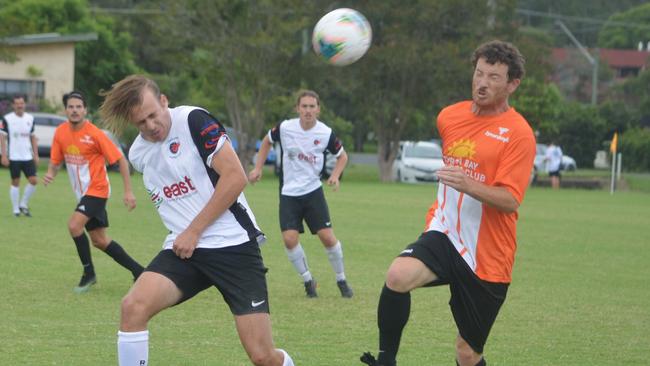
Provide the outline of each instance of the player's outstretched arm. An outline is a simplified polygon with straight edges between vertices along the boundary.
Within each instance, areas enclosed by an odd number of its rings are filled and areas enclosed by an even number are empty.
[[[262,176],[262,171],[264,163],[266,161],[272,145],[267,134],[262,141],[256,158],[255,167],[249,172],[248,176],[248,180],[252,183],[254,183],[260,180]]]
[[[9,166],[8,152],[7,149],[7,139],[6,134],[1,131],[0,132],[0,155],[2,155],[1,160],[1,164],[6,167]],[[1,120],[0,123],[1,125]]]
[[[130,212],[132,210],[136,207],[136,199],[131,186],[129,166],[128,162],[123,155],[118,161],[119,166],[119,170],[123,180],[124,186],[124,193],[123,202]]]

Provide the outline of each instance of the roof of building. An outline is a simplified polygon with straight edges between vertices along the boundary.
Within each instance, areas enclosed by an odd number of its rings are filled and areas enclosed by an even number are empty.
[[[41,34],[24,35],[13,37],[7,37],[0,39],[0,43],[11,46],[59,43],[67,43],[89,41],[94,41],[98,39],[97,33],[72,34],[66,35],[62,35],[58,33],[45,33]]]
[[[599,48],[598,52],[601,60],[605,61],[610,67],[615,68],[633,67],[634,68],[645,68],[650,58],[650,52],[624,49],[617,49]],[[578,52],[578,50],[570,48],[554,48],[552,52],[553,59],[559,62],[565,62],[571,52]],[[589,52],[594,56],[594,49],[590,49]]]

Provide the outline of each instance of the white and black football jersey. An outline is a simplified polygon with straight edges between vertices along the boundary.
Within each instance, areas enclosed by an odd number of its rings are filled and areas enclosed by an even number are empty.
[[[343,149],[341,142],[335,135],[331,128],[319,121],[310,130],[304,130],[301,126],[298,117],[281,122],[267,133],[271,143],[279,142],[282,152],[279,157],[281,161],[281,194],[288,196],[300,196],[312,192],[321,186],[320,176],[325,160],[324,154],[326,150],[337,157],[342,153]]]
[[[130,149],[129,158],[135,169],[143,173],[144,185],[164,224],[170,232],[163,245],[163,249],[171,249],[175,238],[189,226],[191,222],[204,207],[213,194],[219,175],[211,167],[212,160],[228,138],[225,129],[217,119],[204,110],[196,107],[181,106],[169,109],[172,123],[167,138],[161,142],[150,142],[138,136]],[[238,245],[252,240],[263,241],[264,237],[257,224],[243,193],[241,193],[235,203],[204,231],[196,248],[217,248]]]
[[[4,116],[4,123],[0,123],[2,126],[0,133],[6,134],[8,139],[8,159],[14,161],[28,161],[33,159],[33,152],[31,140],[31,137],[34,133],[34,119],[31,114],[25,113],[21,116],[16,115],[14,111]]]

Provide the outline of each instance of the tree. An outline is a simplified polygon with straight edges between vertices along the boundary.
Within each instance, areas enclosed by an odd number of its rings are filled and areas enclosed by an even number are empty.
[[[613,14],[608,20],[616,23],[612,24],[606,24],[600,31],[598,35],[598,42],[600,47],[627,49],[636,49],[640,41],[645,49],[650,43],[650,3],[646,3],[622,12]],[[627,26],[620,25],[625,23]]]
[[[128,49],[130,39],[126,33],[113,34],[111,18],[99,15],[93,18],[90,14],[87,2],[83,0],[22,0],[7,2],[0,10],[0,23],[7,34],[15,36],[19,35],[55,32],[63,34],[94,32],[98,34],[98,41],[77,43],[76,50],[75,88],[82,90],[87,96],[90,107],[96,107],[100,101],[98,90],[107,89],[117,80],[137,70]]]

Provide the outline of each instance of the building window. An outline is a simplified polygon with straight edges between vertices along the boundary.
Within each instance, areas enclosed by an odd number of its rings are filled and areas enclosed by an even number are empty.
[[[45,82],[37,80],[16,80],[0,79],[0,99],[10,99],[17,94],[25,95],[28,102],[34,102],[37,100],[44,98]]]

